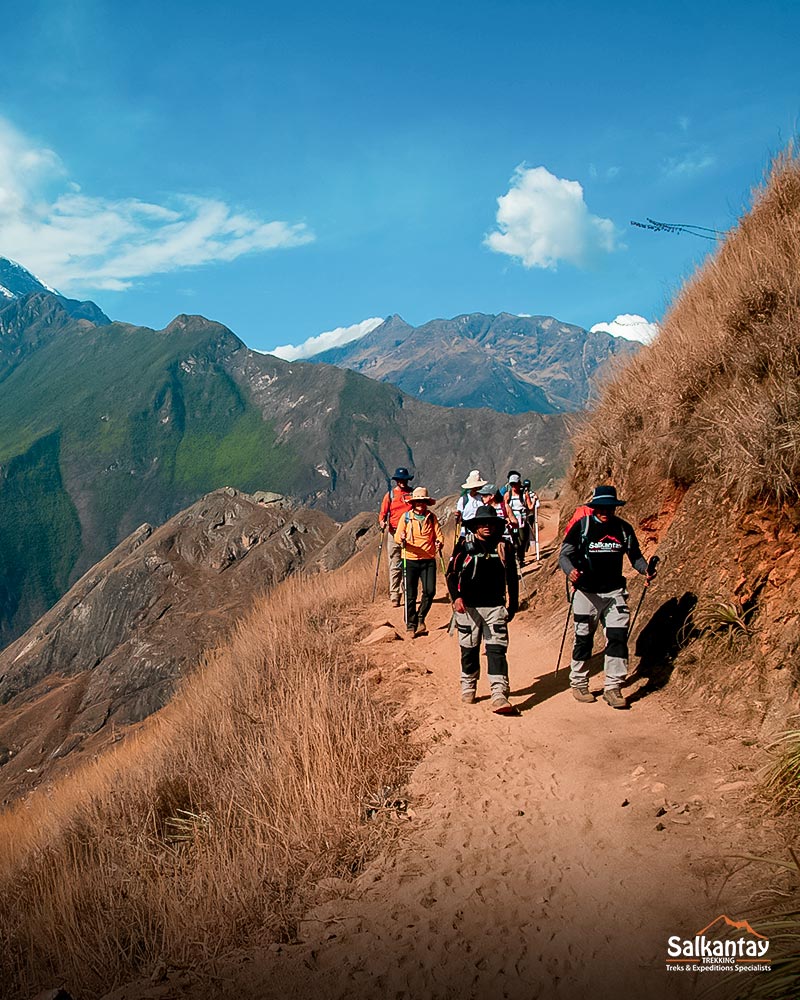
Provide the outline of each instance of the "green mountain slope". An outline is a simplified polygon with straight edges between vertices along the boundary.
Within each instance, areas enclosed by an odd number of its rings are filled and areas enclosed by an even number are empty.
[[[409,398],[393,386],[327,365],[290,363],[251,351],[226,327],[197,316],[179,316],[163,332],[105,321],[83,304],[72,305],[46,293],[35,293],[0,309],[0,359],[9,362],[0,372],[0,509],[7,513],[0,540],[0,645],[26,629],[85,571],[144,521],[159,525],[204,494],[228,484],[248,493],[263,489],[288,494],[341,520],[376,505],[396,464],[416,467],[425,486],[436,492],[452,492],[472,467],[499,478],[512,466],[526,468],[536,484],[563,472],[563,417],[438,408]]]

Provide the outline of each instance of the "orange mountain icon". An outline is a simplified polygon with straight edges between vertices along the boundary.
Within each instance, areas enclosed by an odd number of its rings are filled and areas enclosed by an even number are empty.
[[[727,915],[721,914],[703,929],[697,932],[695,936],[700,937],[721,921],[730,928],[738,930],[743,930],[763,940],[767,940],[766,936],[760,934],[753,929],[747,920],[735,921],[730,919]]]

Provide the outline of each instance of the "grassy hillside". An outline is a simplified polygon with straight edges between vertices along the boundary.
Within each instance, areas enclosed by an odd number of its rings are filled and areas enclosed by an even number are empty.
[[[639,526],[649,554],[657,549],[665,564],[650,602],[654,624],[639,638],[639,652],[645,654],[644,669],[667,676],[671,671],[691,689],[771,730],[797,708],[800,683],[800,382],[800,160],[791,149],[774,162],[763,186],[755,192],[752,207],[679,293],[653,345],[640,353],[610,385],[578,436],[570,481],[577,501],[597,482],[612,481],[630,502],[625,510]]]
[[[370,586],[373,560],[364,558],[339,573],[286,581],[242,623],[228,646],[218,651],[139,737],[35,799],[0,817],[0,977],[9,996],[29,996],[57,982],[87,1000],[130,978],[147,974],[159,960],[178,967],[209,967],[216,957],[265,939],[287,940],[319,880],[357,871],[381,825],[363,823],[364,802],[400,780],[417,753],[386,707],[375,706],[360,678],[359,656],[354,654],[352,627],[342,627],[347,607]]]

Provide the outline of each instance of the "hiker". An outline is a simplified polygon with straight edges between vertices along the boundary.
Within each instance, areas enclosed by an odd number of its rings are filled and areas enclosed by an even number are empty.
[[[615,486],[596,486],[588,503],[591,513],[572,525],[563,542],[559,557],[559,565],[574,588],[572,608],[574,617],[575,637],[570,673],[570,684],[574,698],[580,702],[592,703],[596,698],[589,691],[587,662],[592,652],[592,640],[599,621],[606,634],[604,700],[613,708],[623,709],[628,705],[620,689],[628,676],[628,629],[630,616],[627,600],[628,596],[623,575],[623,555],[627,555],[635,570],[646,577],[647,585],[655,577],[655,570],[650,574],[633,528],[629,523],[616,516],[616,509],[627,502],[618,498]]]
[[[503,497],[512,540],[514,545],[516,556],[520,565],[523,566],[529,539],[528,508],[523,494],[521,477],[519,473],[511,471],[509,477]]]
[[[387,543],[389,563],[389,595],[393,606],[399,607],[401,603],[402,565],[401,547],[395,540],[394,536],[401,516],[411,509],[408,499],[411,493],[410,482],[414,477],[407,468],[398,467],[391,478],[397,484],[384,495],[381,505],[379,516],[379,527],[383,533],[388,528]]]
[[[462,523],[472,517],[483,502],[478,490],[487,485],[487,481],[482,478],[478,470],[472,470],[467,478],[466,482],[461,485],[462,490],[466,491],[458,500],[456,506],[456,527],[460,529],[459,535],[464,536],[465,530]]]
[[[505,519],[506,515],[504,504],[495,484],[488,483],[479,489],[478,494],[483,505],[492,507],[498,516]]]
[[[492,708],[496,714],[519,714],[509,701],[508,663],[506,653],[508,645],[508,625],[518,610],[518,579],[512,546],[502,538],[505,522],[490,505],[481,505],[473,516],[464,522],[465,534],[457,543],[447,569],[446,580],[453,603],[461,657],[461,701],[467,704],[475,703],[480,666],[480,646],[482,637],[485,643]]]
[[[429,508],[436,503],[424,487],[417,487],[409,497],[410,509],[401,516],[394,537],[402,552],[406,607],[406,630],[416,635],[426,634],[425,619],[435,596],[436,584],[436,556],[442,551],[444,539],[439,521]],[[417,594],[420,581],[422,586],[422,597],[417,610]]]
[[[528,548],[534,548],[536,561],[539,561],[539,533],[538,514],[540,505],[540,501],[538,495],[532,488],[530,479],[524,479],[522,486],[522,493],[526,506],[528,512],[526,518],[527,524]]]

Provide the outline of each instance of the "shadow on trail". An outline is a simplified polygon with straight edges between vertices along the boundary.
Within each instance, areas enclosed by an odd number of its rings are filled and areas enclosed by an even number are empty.
[[[557,674],[550,672],[533,680],[528,686],[512,691],[512,697],[521,697],[528,696],[525,701],[516,704],[516,708],[521,712],[529,710],[537,705],[558,694],[569,689],[569,660],[566,665],[562,664]],[[604,650],[592,655],[588,662],[589,674],[590,678],[601,672],[603,667]]]
[[[676,657],[685,642],[686,628],[690,616],[697,603],[697,595],[687,591],[679,598],[671,598],[659,607],[641,631],[636,639],[634,653],[641,659],[629,678],[629,682],[644,680],[643,684],[627,697],[629,704],[665,687],[673,672]]]

